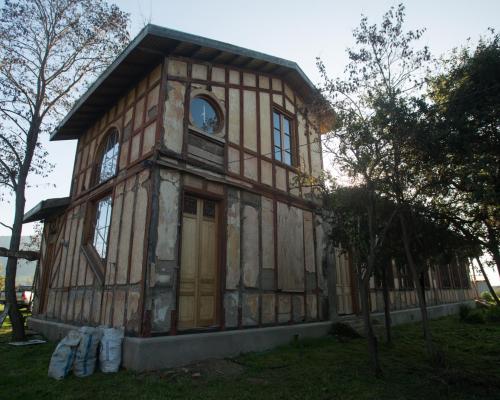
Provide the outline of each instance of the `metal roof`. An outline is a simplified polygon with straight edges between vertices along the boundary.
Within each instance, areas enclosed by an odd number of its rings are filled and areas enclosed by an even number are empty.
[[[226,43],[166,28],[150,24],[143,28],[134,39],[115,60],[98,78],[78,101],[51,135],[51,140],[59,140],[76,139],[93,123],[111,107],[116,100],[122,96],[150,70],[154,67],[166,56],[176,56],[192,58],[197,60],[243,68],[263,73],[273,74],[282,78],[306,100],[317,91],[315,86],[295,62],[276,57]]]
[[[43,200],[30,210],[26,212],[23,218],[23,223],[33,222],[36,221],[43,220],[53,215],[61,213],[66,209],[70,202],[70,197],[64,197],[62,198],[54,198]]]

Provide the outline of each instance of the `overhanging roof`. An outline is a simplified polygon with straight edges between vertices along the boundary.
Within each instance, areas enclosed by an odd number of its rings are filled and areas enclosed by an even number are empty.
[[[55,198],[44,200],[39,203],[25,214],[23,218],[23,223],[33,222],[46,219],[51,216],[61,213],[66,209],[70,202],[70,197],[64,197],[62,198]]]
[[[189,57],[197,60],[232,66],[280,76],[302,97],[307,100],[316,90],[314,85],[295,62],[290,61],[226,43],[150,24],[145,27],[116,59],[99,77],[75,105],[52,134],[50,140],[59,140],[76,139],[97,119],[111,107],[116,100],[122,96],[147,72],[159,62],[165,56],[174,56]]]

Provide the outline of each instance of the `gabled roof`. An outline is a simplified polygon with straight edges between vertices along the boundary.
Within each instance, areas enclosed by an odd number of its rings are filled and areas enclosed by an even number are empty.
[[[300,95],[306,100],[317,91],[315,86],[295,62],[290,61],[226,43],[150,24],[145,27],[106,70],[99,77],[87,91],[78,101],[51,135],[51,140],[57,140],[76,139],[97,119],[111,107],[115,101],[126,93],[143,75],[160,62],[164,56],[176,56],[187,57],[199,60],[253,70],[257,72],[268,73],[281,77]]]
[[[23,218],[23,223],[33,222],[36,221],[43,220],[49,217],[63,212],[68,206],[70,202],[70,197],[64,197],[62,198],[53,198],[44,200],[39,203],[25,214]]]

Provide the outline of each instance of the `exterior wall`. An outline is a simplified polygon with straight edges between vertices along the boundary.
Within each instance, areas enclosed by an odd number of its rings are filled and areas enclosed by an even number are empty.
[[[463,302],[475,298],[475,291],[470,281],[468,261],[455,258],[450,264],[432,265],[427,270],[427,275],[425,279],[425,293],[427,306],[431,306],[449,303]],[[337,313],[341,315],[356,314],[360,312],[360,301],[357,289],[357,279],[350,255],[346,252],[336,248],[336,285]],[[391,311],[398,311],[419,306],[417,294],[414,283],[403,263],[393,259],[390,266],[386,270],[388,283],[389,301]],[[370,281],[370,292],[369,299],[371,313],[384,312],[384,305],[382,280],[372,277]]]
[[[227,180],[251,187],[262,192],[276,191],[282,194],[306,199],[310,197],[310,188],[301,185],[300,180],[295,179],[299,173],[318,177],[322,171],[322,158],[319,133],[315,124],[305,117],[307,111],[302,101],[285,82],[271,75],[258,74],[254,72],[205,63],[196,63],[183,59],[166,59],[164,68],[165,94],[163,125],[163,147],[169,152],[183,157],[194,163],[199,163],[210,166],[227,176]],[[198,93],[210,94],[222,110],[224,121],[224,129],[221,137],[208,140],[204,134],[198,135],[190,129],[189,112],[190,97]],[[292,135],[293,149],[296,159],[294,168],[273,159],[272,110],[274,109],[291,117],[293,129]]]
[[[443,265],[449,275],[449,285],[444,282],[440,276],[438,267],[430,267],[427,272],[428,275],[425,293],[427,306],[432,306],[441,304],[463,302],[475,298],[475,292],[472,286],[468,272],[468,267],[465,262],[461,262],[459,266],[455,262],[450,265]],[[401,283],[403,280],[401,276],[397,276],[397,271],[393,262],[393,267],[394,283],[389,291],[390,306],[392,311],[396,311],[419,306],[417,294],[413,284],[413,282],[405,287]],[[382,289],[376,286],[373,278],[371,284],[370,303],[372,312],[384,312],[384,306]]]
[[[146,224],[148,199],[150,195],[150,187],[149,170],[144,170],[118,182],[113,191],[113,206],[108,246],[108,255],[105,267],[104,282],[100,282],[89,260],[81,250],[85,236],[86,212],[87,203],[80,203],[70,208],[60,219],[60,229],[57,234],[50,259],[45,258],[41,265],[41,280],[43,289],[39,292],[46,297],[46,303],[40,305],[37,314],[49,319],[80,324],[124,326],[129,333],[139,333],[142,317],[140,305],[141,299],[145,250],[147,233]],[[50,225],[46,224],[45,231],[48,231]]]
[[[152,334],[177,333],[176,325],[181,241],[181,211],[178,206],[184,192],[218,200],[223,212],[220,219],[218,237],[220,251],[218,329],[231,329],[315,321],[325,318],[328,314],[326,308],[328,295],[322,265],[322,242],[316,240],[318,223],[316,215],[309,208],[289,205],[272,196],[259,194],[194,175],[173,170],[159,169],[158,216],[154,227],[156,242],[150,266],[146,296],[146,312]]]
[[[220,226],[228,228],[219,231],[220,250],[218,328],[225,329],[319,320],[327,315],[327,287],[322,265],[323,259],[321,232],[316,215],[318,206],[309,188],[301,186],[297,176],[301,174],[318,176],[322,169],[319,134],[310,120],[304,117],[305,110],[301,101],[285,82],[269,75],[258,75],[253,72],[182,59],[167,58],[164,62],[161,97],[163,101],[159,169],[154,173],[158,197],[153,199],[149,256],[146,280],[145,323],[149,334],[176,333],[182,214],[179,207],[186,192],[218,200],[223,211]],[[209,136],[199,132],[190,124],[189,107],[191,97],[200,93],[209,96],[221,108],[224,127],[220,135]],[[285,113],[292,121],[296,164],[292,167],[273,160],[272,109]]]
[[[140,81],[79,139],[76,153],[71,194],[71,204],[63,215],[52,221],[46,221],[42,245],[45,250],[50,242],[53,247],[42,255],[40,284],[38,292],[42,296],[36,313],[39,317],[77,324],[124,326],[129,334],[139,334],[141,329],[144,273],[148,234],[147,230],[152,194],[150,171],[139,163],[153,154],[159,135],[159,101],[161,65],[155,68]],[[91,234],[92,205],[94,201],[107,194],[112,195],[112,213],[110,231],[108,239],[108,253],[101,280],[95,266],[83,250]],[[120,146],[117,173],[115,177],[99,185],[92,185],[92,179],[103,140],[111,128],[118,129]]]
[[[320,175],[322,166],[321,153],[317,151],[319,136],[313,124],[298,111],[301,101],[285,83],[271,76],[206,64],[193,64],[185,60],[165,60],[163,65],[153,69],[79,139],[75,160],[70,207],[57,221],[58,227],[52,256],[43,261],[42,274],[48,277],[40,293],[45,297],[38,310],[38,317],[78,324],[125,326],[128,334],[175,333],[180,240],[180,203],[185,190],[201,192],[220,201],[223,209],[221,226],[229,227],[220,233],[221,255],[218,325],[221,329],[316,320],[325,315],[326,277],[317,273],[322,261],[322,243],[314,239],[320,232],[314,212],[317,207],[309,189],[301,187],[294,179],[299,173]],[[113,206],[106,264],[102,283],[82,249],[88,237],[89,210],[93,200],[108,192],[112,193]],[[190,95],[207,89],[219,103],[224,113],[224,132],[213,144],[202,135],[191,135],[189,116]],[[104,184],[92,188],[92,178],[101,142],[110,128],[117,128],[121,140],[117,176]],[[292,119],[296,165],[292,167],[273,161],[272,114],[273,107]],[[160,167],[144,167],[140,162],[154,157],[155,150],[160,150]],[[279,251],[280,243],[294,243],[294,253]]]
[[[102,118],[94,123],[81,137],[78,142],[73,173],[73,179],[71,192],[72,200],[78,199],[96,190],[91,184],[93,169],[96,163],[96,155],[104,137],[111,128],[118,128],[120,140],[120,150],[118,172],[119,176],[144,159],[151,156],[159,136],[159,104],[161,65],[157,66],[129,91],[127,95],[118,100]]]

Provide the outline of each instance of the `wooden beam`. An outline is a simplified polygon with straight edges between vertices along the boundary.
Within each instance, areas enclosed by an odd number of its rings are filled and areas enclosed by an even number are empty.
[[[26,250],[12,251],[6,248],[2,247],[0,247],[0,256],[5,257],[11,257],[19,259],[20,258],[32,261],[38,260],[40,257],[40,253],[37,251],[30,251]]]

